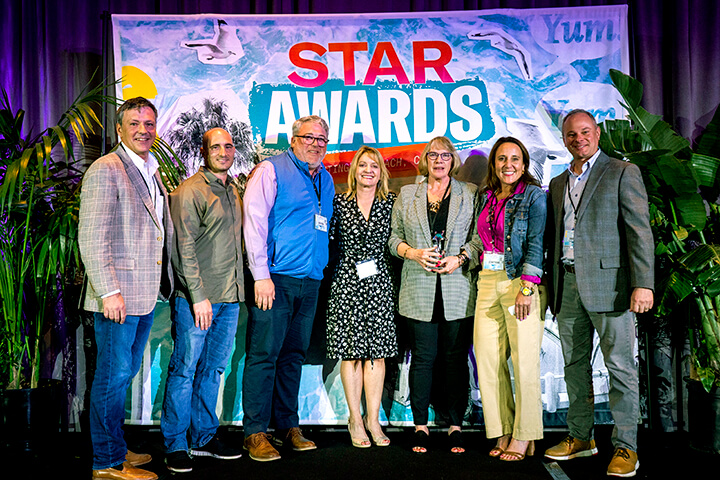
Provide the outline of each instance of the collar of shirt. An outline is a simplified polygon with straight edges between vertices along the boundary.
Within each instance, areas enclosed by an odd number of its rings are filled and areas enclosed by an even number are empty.
[[[527,186],[523,181],[519,181],[512,195],[517,195],[521,194],[525,192]],[[489,200],[494,194],[493,190],[488,190],[487,193],[487,199]]]
[[[325,168],[322,160],[316,169],[314,175],[309,173],[309,167],[308,163],[300,160],[294,153],[291,146],[287,151],[287,152],[293,162],[304,172],[308,172],[314,182],[314,180],[321,171]]]
[[[584,162],[581,168],[582,172],[578,175],[573,172],[572,167],[572,160],[568,167],[568,171],[572,178],[576,181],[582,181],[586,178],[595,162],[599,156],[601,151],[599,148],[591,158],[586,162]]]
[[[149,194],[154,207],[155,212],[159,222],[158,226],[160,230],[164,232],[164,201],[159,188],[154,179],[154,174],[158,169],[159,165],[153,154],[149,153],[147,161],[128,148],[121,142],[120,144],[130,158],[138,169],[145,182]]]
[[[234,182],[234,178],[228,174],[226,183],[224,182],[218,177],[208,168],[205,166],[200,166],[198,171],[202,172],[204,179],[210,184],[214,182],[219,184],[224,188],[228,188]]]
[[[121,145],[124,149],[126,153],[147,180],[153,177],[159,166],[158,162],[152,153],[149,153],[147,161],[146,161],[126,146],[121,142]]]

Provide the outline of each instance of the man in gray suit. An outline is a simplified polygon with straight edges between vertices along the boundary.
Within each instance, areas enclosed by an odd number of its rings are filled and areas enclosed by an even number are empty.
[[[172,244],[173,228],[168,208],[167,193],[160,179],[157,160],[149,153],[155,139],[157,111],[152,103],[140,96],[126,101],[117,111],[117,133],[121,142],[115,151],[95,161],[88,169],[83,179],[79,223],[79,245],[88,280],[84,304],[85,309],[94,313],[97,354],[96,370],[90,397],[90,430],[93,449],[93,478],[130,479],[157,479],[157,474],[135,467],[152,461],[150,456],[129,452],[123,437],[126,393],[132,379],[138,372],[152,323],[156,301],[169,299],[173,280],[169,256]]]
[[[638,375],[635,363],[635,313],[646,313],[653,305],[654,271],[654,245],[649,223],[647,194],[638,168],[633,164],[609,157],[599,150],[600,129],[592,115],[585,110],[573,110],[562,120],[563,141],[573,157],[568,170],[551,180],[548,207],[548,270],[552,280],[550,306],[557,318],[565,365],[565,378],[569,400],[567,419],[569,434],[562,442],[546,451],[545,456],[559,461],[598,454],[592,434],[594,421],[591,358],[594,330],[598,332],[601,348],[610,377],[610,408],[615,424],[612,437],[614,452],[606,474],[624,477],[634,476],[639,465],[637,457],[637,425],[639,413]]]

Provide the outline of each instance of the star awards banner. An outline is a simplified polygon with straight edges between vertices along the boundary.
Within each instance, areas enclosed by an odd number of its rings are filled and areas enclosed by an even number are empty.
[[[442,134],[452,140],[464,160],[474,156],[483,161],[496,138],[511,134],[521,139],[531,152],[534,173],[545,185],[569,160],[557,126],[559,117],[573,108],[586,108],[600,121],[624,114],[608,75],[611,67],[628,73],[627,5],[598,7],[389,14],[253,16],[211,15],[175,16],[112,15],[116,71],[124,79],[116,94],[125,99],[141,95],[153,100],[159,111],[159,133],[181,153],[193,173],[201,161],[192,141],[198,141],[198,128],[210,123],[225,125],[238,143],[237,162],[232,174],[247,173],[259,159],[288,149],[294,119],[313,113],[326,119],[330,127],[326,165],[338,184],[345,182],[349,162],[356,149],[365,143],[380,149],[394,178],[415,177],[419,155],[428,140]]]
[[[246,175],[259,160],[289,148],[293,120],[312,113],[327,119],[330,129],[325,163],[341,192],[354,151],[365,143],[381,150],[392,177],[392,189],[416,180],[418,159],[426,143],[435,136],[446,135],[459,150],[463,165],[458,176],[467,181],[483,183],[490,148],[500,136],[515,135],[529,148],[533,174],[546,186],[571,160],[563,144],[557,122],[572,108],[588,109],[600,121],[625,115],[608,75],[611,68],[629,72],[627,5],[594,7],[448,12],[333,15],[210,15],[174,16],[112,15],[116,75],[123,78],[116,94],[123,99],[144,95],[158,107],[158,133],[172,145],[192,174],[202,163],[199,151],[202,132],[219,125],[229,131],[238,150],[231,174]],[[348,417],[337,365],[324,358],[324,344],[312,346],[303,373],[299,414],[303,423],[344,424]],[[159,419],[167,363],[172,346],[166,309],[156,320],[142,373],[134,382],[129,422],[152,423]],[[561,352],[553,322],[546,322],[542,361],[543,406],[549,413],[567,407]],[[224,423],[241,423],[241,390],[246,312],[242,312],[235,351],[226,371],[218,410]],[[388,382],[395,382],[389,405],[383,411],[383,420],[398,425],[412,424],[407,393],[408,355],[388,367]],[[596,402],[607,402],[607,373],[599,355],[594,367]],[[481,405],[476,385],[472,384],[472,406]]]

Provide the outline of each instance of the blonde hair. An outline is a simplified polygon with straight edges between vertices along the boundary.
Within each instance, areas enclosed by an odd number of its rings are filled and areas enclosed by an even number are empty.
[[[386,200],[388,195],[389,189],[388,183],[389,179],[389,174],[383,158],[380,152],[375,148],[367,146],[362,146],[356,152],[350,164],[348,175],[348,190],[345,194],[347,199],[352,199],[356,197],[357,191],[357,182],[356,175],[360,158],[364,155],[368,156],[377,163],[380,169],[380,176],[375,193],[375,197],[381,200]]]
[[[460,157],[452,143],[447,137],[441,136],[437,136],[427,143],[421,155],[418,166],[419,175],[428,176],[429,173],[427,155],[430,151],[434,143],[437,143],[439,147],[443,148],[452,154],[452,164],[449,175],[451,177],[456,174],[461,165]]]

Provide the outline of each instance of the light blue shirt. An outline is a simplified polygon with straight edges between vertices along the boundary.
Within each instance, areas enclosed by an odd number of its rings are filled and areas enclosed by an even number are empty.
[[[569,235],[574,239],[574,232],[576,217],[576,213],[579,208],[585,186],[591,170],[601,151],[599,148],[588,161],[583,163],[580,174],[575,174],[572,168],[572,161],[568,168],[569,175],[564,197],[564,220],[563,255],[562,259],[563,263],[571,265],[574,264],[574,248],[570,245],[575,242],[568,242]]]

